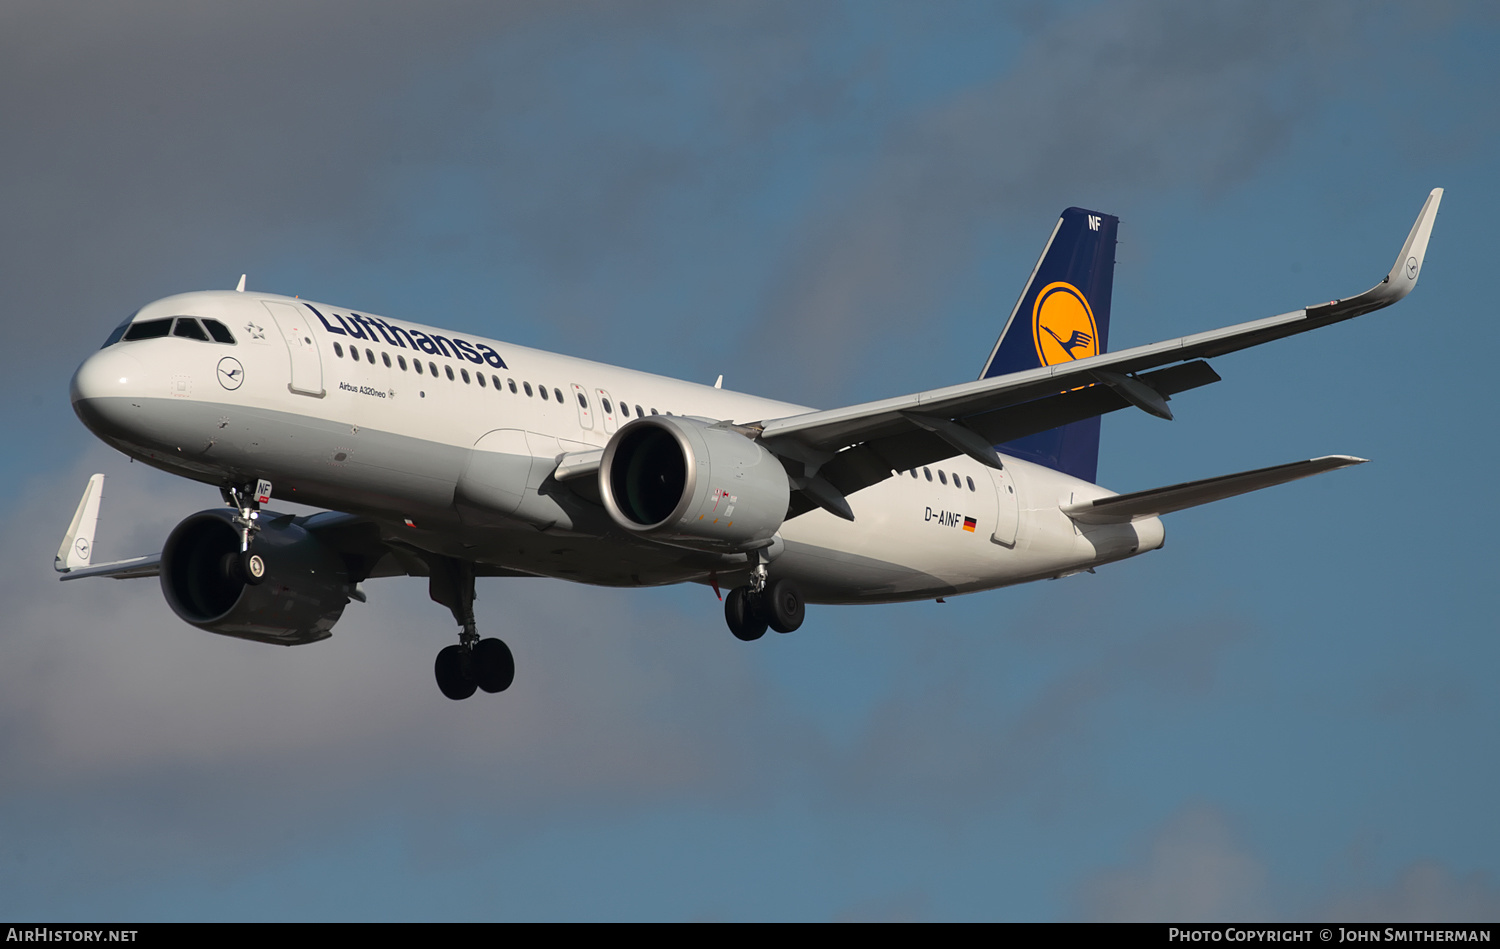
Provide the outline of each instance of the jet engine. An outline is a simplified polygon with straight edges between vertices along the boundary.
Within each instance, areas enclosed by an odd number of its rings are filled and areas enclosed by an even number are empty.
[[[673,416],[651,416],[628,423],[612,437],[602,457],[599,472],[600,493],[608,513],[619,527],[674,545],[713,551],[747,551],[768,545],[786,517],[791,487],[785,470],[778,459],[757,442],[732,429],[696,419]]]
[[[238,528],[232,523],[234,511],[219,509],[199,512],[183,520],[170,534],[161,553],[160,582],[166,601],[179,618],[204,630],[228,636],[281,645],[305,644],[327,638],[348,602],[349,581],[342,558],[288,516],[261,512],[260,530],[252,536],[251,552],[262,556],[266,574],[250,583],[239,565],[240,541]]]

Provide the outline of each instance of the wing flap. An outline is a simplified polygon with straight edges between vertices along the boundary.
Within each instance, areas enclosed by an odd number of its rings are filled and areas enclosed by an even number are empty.
[[[840,452],[822,466],[819,473],[846,496],[891,477],[891,471],[901,472],[940,462],[959,453],[951,443],[934,433],[914,426],[906,431],[896,430]],[[991,444],[999,444],[1086,418],[1129,407],[1133,404],[1111,387],[1100,384],[1049,395],[1025,404],[965,418],[963,424]],[[1206,362],[1195,361],[1145,374],[1136,378],[1164,397],[1218,381],[1220,377]],[[788,517],[793,517],[819,506],[794,494]]]
[[[1062,506],[1062,512],[1077,522],[1088,524],[1122,523],[1173,512],[1308,477],[1324,472],[1365,463],[1367,459],[1341,455],[1333,455],[1116,496]]]

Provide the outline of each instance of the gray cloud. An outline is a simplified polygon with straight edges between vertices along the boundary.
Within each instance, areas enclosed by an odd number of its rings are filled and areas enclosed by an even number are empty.
[[[827,775],[836,798],[880,807],[921,801],[932,818],[963,822],[971,814],[1022,803],[1051,815],[1087,801],[1097,777],[1090,772],[1101,735],[1108,730],[1107,710],[1124,696],[1146,696],[1175,705],[1194,703],[1213,688],[1224,652],[1245,636],[1240,623],[1220,619],[1158,623],[1120,620],[1117,609],[1093,598],[1076,583],[1071,606],[1065,593],[1058,608],[1010,617],[1003,639],[1008,656],[1035,654],[1066,647],[1071,657],[1064,670],[1025,690],[1025,699],[995,710],[987,698],[997,690],[988,659],[975,655],[955,661],[954,654],[974,649],[966,632],[928,632],[927,655],[870,713],[862,731],[844,752],[828,759]]]
[[[1458,874],[1437,861],[1420,860],[1403,867],[1390,884],[1334,889],[1326,894],[1275,894],[1262,858],[1236,834],[1228,817],[1215,807],[1200,803],[1185,806],[1162,823],[1124,866],[1102,871],[1084,881],[1076,896],[1074,911],[1078,919],[1097,921],[1191,923],[1293,921],[1348,923],[1485,923],[1500,914],[1500,889],[1487,873]]]
[[[1137,855],[1129,866],[1100,873],[1082,886],[1078,916],[1086,921],[1207,923],[1224,922],[1258,922],[1270,918],[1264,867],[1236,841],[1223,815],[1212,807],[1190,806],[1171,817],[1152,837],[1144,852]]]
[[[1461,875],[1434,861],[1419,861],[1406,867],[1390,885],[1335,896],[1315,912],[1315,918],[1337,922],[1406,923],[1491,923],[1500,916],[1500,888],[1488,873],[1479,872]]]
[[[918,342],[929,336],[924,315],[942,302],[944,284],[969,266],[979,232],[1002,222],[1024,223],[1039,245],[1046,225],[1063,205],[1085,204],[1124,214],[1161,191],[1187,189],[1210,195],[1240,183],[1286,144],[1294,128],[1312,114],[1336,62],[1353,51],[1352,8],[1141,2],[1090,6],[1041,27],[1005,74],[986,84],[965,90],[893,129],[857,187],[836,192],[788,257],[784,284],[768,300],[756,330],[763,361],[790,361],[789,375],[816,374],[824,387],[839,385],[862,361],[868,340],[892,336]]]

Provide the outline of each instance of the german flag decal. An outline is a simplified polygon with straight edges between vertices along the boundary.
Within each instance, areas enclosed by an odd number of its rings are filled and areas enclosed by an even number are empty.
[[[977,523],[976,519],[971,517],[964,517],[963,530],[971,533],[975,531]]]

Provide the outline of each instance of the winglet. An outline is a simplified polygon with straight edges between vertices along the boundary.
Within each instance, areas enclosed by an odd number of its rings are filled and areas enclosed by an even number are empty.
[[[1307,308],[1307,316],[1331,321],[1348,318],[1390,305],[1404,298],[1416,284],[1422,268],[1430,238],[1443,194],[1443,188],[1435,188],[1429,194],[1391,270],[1381,283],[1359,295]]]
[[[90,565],[96,527],[99,512],[104,474],[96,472],[89,480],[67,532],[62,541],[54,561],[54,570],[63,573]]]

